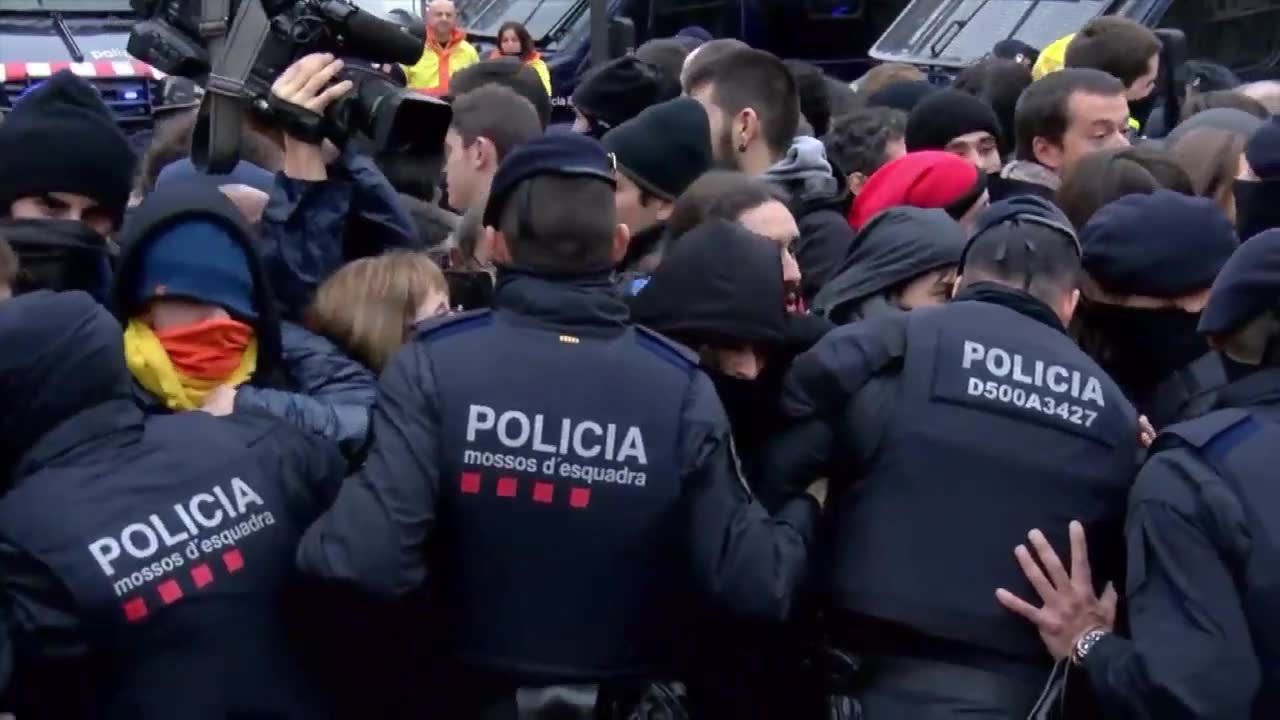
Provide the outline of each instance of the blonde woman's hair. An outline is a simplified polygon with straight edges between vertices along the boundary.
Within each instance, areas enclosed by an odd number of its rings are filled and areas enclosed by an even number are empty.
[[[333,341],[366,366],[378,372],[403,343],[420,307],[432,292],[448,293],[447,283],[439,266],[424,253],[398,251],[361,259],[346,264],[321,285],[306,315],[306,327]]]

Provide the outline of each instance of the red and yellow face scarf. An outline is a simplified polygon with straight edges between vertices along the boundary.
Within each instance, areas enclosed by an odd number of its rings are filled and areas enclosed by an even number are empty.
[[[209,392],[220,385],[236,387],[247,381],[256,369],[257,345],[251,326],[228,318],[219,318],[157,332],[141,319],[131,319],[124,333],[125,360],[132,374],[144,388],[158,397],[172,410],[194,410],[200,408]]]

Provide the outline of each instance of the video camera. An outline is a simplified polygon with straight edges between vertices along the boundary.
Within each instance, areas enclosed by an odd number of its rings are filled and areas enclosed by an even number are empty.
[[[377,17],[344,0],[130,0],[135,11],[144,19],[134,25],[128,44],[129,53],[168,74],[191,78],[207,88],[192,142],[192,159],[200,169],[216,174],[228,173],[238,160],[243,117],[246,110],[300,138],[314,143],[326,138],[342,146],[355,132],[368,136],[377,152],[410,152],[439,153],[452,115],[447,103],[406,90],[376,69],[350,60],[335,81],[352,80],[354,90],[328,107],[323,117],[279,100],[271,92],[272,83],[291,63],[310,53],[324,52],[369,63],[415,63],[423,53],[423,42],[401,25]]]

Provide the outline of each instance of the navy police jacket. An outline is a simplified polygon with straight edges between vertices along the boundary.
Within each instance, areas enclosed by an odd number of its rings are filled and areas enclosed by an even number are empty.
[[[1083,663],[1107,716],[1155,720],[1276,718],[1280,715],[1280,487],[1275,480],[1275,449],[1280,440],[1280,369],[1270,368],[1240,378],[1220,389],[1215,409],[1201,418],[1171,426],[1157,438],[1150,457],[1139,474],[1129,503],[1127,601],[1132,641],[1110,635],[1097,643]]]
[[[118,324],[87,295],[39,293],[0,303],[0,345],[23,350],[0,358],[0,390],[9,400],[0,411],[2,462],[8,491],[0,500],[0,648],[10,639],[14,670],[0,707],[27,718],[130,718],[325,717],[327,702],[318,684],[310,680],[290,629],[307,605],[290,605],[296,585],[293,558],[299,536],[335,493],[347,466],[334,445],[263,414],[249,413],[221,419],[197,411],[148,417],[133,403]]]
[[[373,444],[365,467],[345,483],[334,506],[309,530],[298,551],[303,570],[387,594],[405,595],[428,579],[428,557],[433,558],[429,587],[440,602],[453,656],[464,665],[532,684],[651,677],[668,669],[680,619],[692,590],[709,594],[729,609],[757,617],[783,618],[805,563],[817,506],[808,498],[797,498],[772,519],[753,501],[737,470],[728,423],[710,382],[684,348],[627,323],[626,307],[611,290],[608,277],[561,282],[508,272],[499,282],[494,310],[467,314],[423,330],[412,344],[393,359],[382,378],[373,417]]]
[[[1049,660],[1033,628],[995,603],[995,587],[1033,593],[1009,549],[1024,541],[1029,528],[1041,528],[1060,552],[1065,549],[1068,521],[1079,520],[1090,530],[1096,581],[1117,580],[1118,562],[1106,550],[1120,543],[1126,497],[1136,470],[1136,414],[1117,386],[1073,343],[1049,308],[1031,296],[991,284],[969,287],[950,304],[839,327],[794,362],[784,390],[787,411],[795,419],[824,424],[850,469],[832,500],[832,532],[828,592],[831,606],[876,625],[904,628],[918,636],[997,653],[1015,661],[1036,664]]]

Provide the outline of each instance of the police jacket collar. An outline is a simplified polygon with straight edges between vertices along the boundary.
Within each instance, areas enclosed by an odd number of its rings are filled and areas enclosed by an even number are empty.
[[[1214,404],[1216,409],[1231,408],[1240,408],[1263,405],[1280,404],[1280,368],[1266,367],[1242,376],[1232,381],[1219,392]]]
[[[1025,292],[993,282],[977,282],[964,288],[954,296],[953,302],[972,301],[985,302],[1002,306],[1039,321],[1065,334],[1066,330],[1057,314],[1044,302]]]
[[[581,332],[595,331],[602,334],[610,334],[620,331],[629,320],[629,309],[618,295],[609,272],[578,276],[550,278],[509,269],[501,269],[498,274],[493,306],[496,311],[506,311],[537,324],[557,328],[572,328]]]
[[[74,452],[103,448],[116,448],[139,440],[144,426],[144,415],[131,398],[120,398],[91,407],[69,418],[55,427],[34,443],[14,469],[11,477],[15,484],[22,479],[38,472],[45,467]]]

